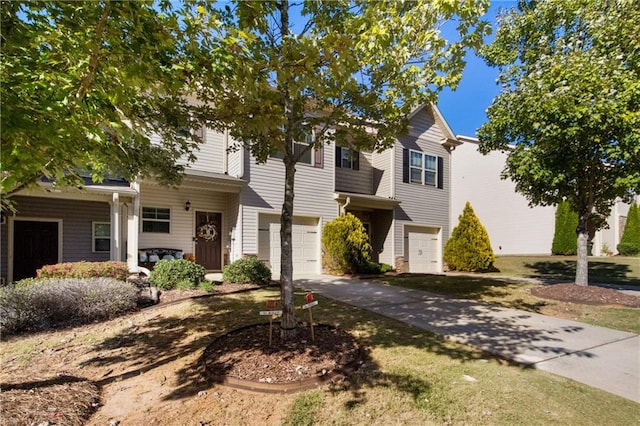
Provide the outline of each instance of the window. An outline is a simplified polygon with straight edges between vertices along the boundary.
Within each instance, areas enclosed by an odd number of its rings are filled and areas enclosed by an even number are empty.
[[[93,222],[92,225],[93,252],[110,252],[110,223],[106,222]]]
[[[294,140],[293,145],[293,153],[295,157],[299,156],[298,163],[308,164],[322,169],[322,164],[323,152],[322,148],[313,148],[307,149],[308,146],[313,143],[313,133],[310,131],[305,131],[304,140],[299,142]],[[277,152],[270,157],[281,159],[285,157],[282,152]]]
[[[410,151],[409,172],[409,181],[413,183],[418,183],[433,186],[437,186],[438,178],[438,157],[415,151]]]
[[[142,231],[150,233],[170,233],[170,208],[144,207],[142,209]]]
[[[359,170],[359,152],[350,149],[346,147],[341,147],[336,145],[336,167],[342,168],[346,168],[355,170]]]

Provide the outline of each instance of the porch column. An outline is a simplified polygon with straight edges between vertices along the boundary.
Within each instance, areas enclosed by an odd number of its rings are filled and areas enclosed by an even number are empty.
[[[139,228],[140,195],[140,184],[136,182],[131,184],[131,188],[136,190],[136,194],[133,199],[133,205],[128,205],[128,217],[127,230],[128,234],[127,255],[127,262],[130,271],[137,271],[138,266]]]
[[[120,211],[121,205],[118,193],[112,193],[112,200],[110,204],[111,210],[111,231],[110,260],[115,261],[121,261],[121,234]]]

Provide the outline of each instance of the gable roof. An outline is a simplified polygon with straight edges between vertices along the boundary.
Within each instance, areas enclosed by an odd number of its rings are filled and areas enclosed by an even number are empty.
[[[449,149],[455,149],[456,146],[462,145],[463,142],[457,138],[440,111],[435,104],[432,103],[428,104],[424,104],[417,107],[406,117],[410,120],[419,112],[424,109],[427,109],[433,116],[436,123],[440,128],[445,137],[441,142],[442,145]]]

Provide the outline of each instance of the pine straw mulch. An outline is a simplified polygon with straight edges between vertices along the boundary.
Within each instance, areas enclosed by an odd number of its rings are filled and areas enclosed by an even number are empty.
[[[534,295],[543,298],[556,300],[580,304],[597,305],[623,306],[636,308],[640,306],[640,297],[623,293],[617,290],[592,285],[586,286],[581,286],[571,283],[566,284],[555,284],[533,288],[530,292]]]

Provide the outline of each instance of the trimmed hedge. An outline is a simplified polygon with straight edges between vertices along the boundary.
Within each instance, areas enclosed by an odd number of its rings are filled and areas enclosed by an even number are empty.
[[[205,268],[193,262],[182,259],[175,259],[173,260],[159,260],[155,265],[149,277],[149,281],[158,288],[168,290],[175,288],[186,289],[197,287],[205,278]]]
[[[556,211],[554,236],[551,251],[553,255],[577,255],[577,236],[576,231],[578,224],[578,214],[572,210],[570,204],[566,201],[558,204]]]
[[[112,261],[98,262],[91,262],[81,261],[79,262],[62,263],[51,265],[46,265],[36,271],[36,276],[38,279],[51,278],[57,278],[61,279],[68,278],[89,278],[100,277],[113,278],[121,281],[125,281],[129,274],[127,262],[116,262]]]
[[[138,296],[139,291],[134,285],[110,278],[99,277],[86,279],[59,279],[55,278],[30,281],[28,285],[0,287],[0,332],[8,334],[13,334],[26,331],[37,331],[70,324],[83,324],[97,320],[108,319],[137,308]]]
[[[451,236],[447,242],[444,249],[444,260],[451,270],[466,271],[486,271],[492,268],[495,261],[495,257],[492,249],[487,231],[475,214],[469,202],[467,202],[462,214],[459,218],[459,224],[454,228]]]
[[[625,226],[620,242],[617,247],[619,254],[625,256],[640,256],[640,206],[634,202],[629,209]]]
[[[347,213],[338,217],[324,226],[322,237],[322,256],[323,268],[330,273],[344,274],[347,273],[380,273],[380,265],[371,262],[371,253],[372,249],[369,242],[369,238],[361,221],[351,213]]]
[[[226,282],[244,284],[252,284],[265,285],[271,282],[272,273],[270,269],[261,261],[254,256],[250,256],[239,259],[223,268],[223,280]]]

